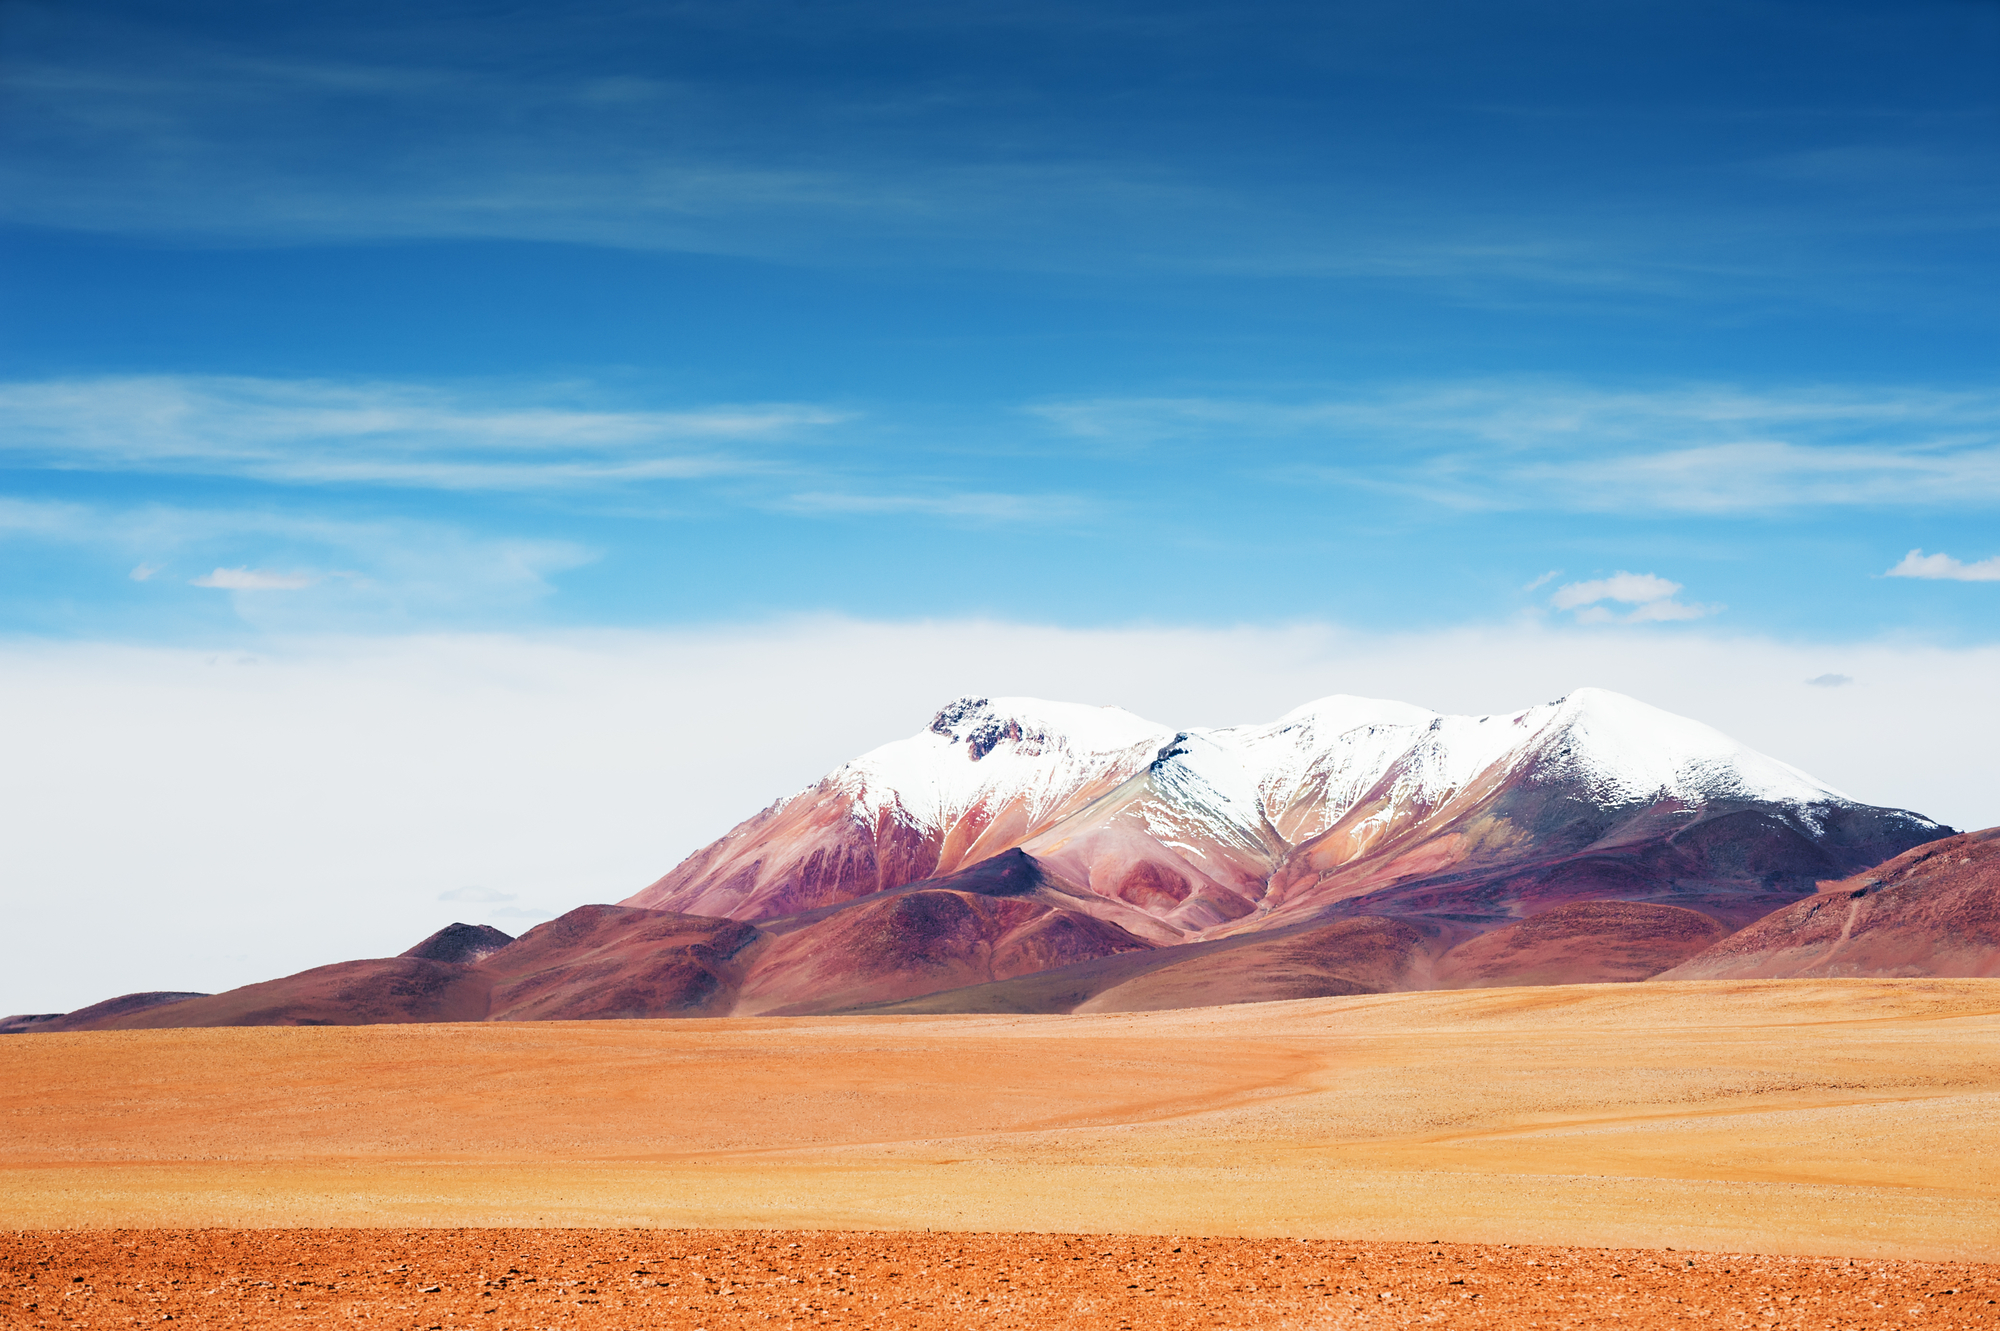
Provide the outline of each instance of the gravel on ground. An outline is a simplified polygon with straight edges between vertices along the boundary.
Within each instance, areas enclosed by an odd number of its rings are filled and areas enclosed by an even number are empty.
[[[817,1326],[1082,1329],[1444,1326],[1490,1328],[1722,1326],[1827,1328],[1992,1327],[2000,1323],[2000,1265],[1551,1246],[1003,1233],[480,1228],[476,1229],[113,1230],[0,1232],[0,1325],[114,1327],[179,1322],[192,1326],[446,1328],[673,1328],[678,1331]]]

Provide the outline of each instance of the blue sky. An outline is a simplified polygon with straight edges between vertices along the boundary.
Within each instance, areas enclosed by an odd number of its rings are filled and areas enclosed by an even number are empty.
[[[271,4],[74,0],[0,10],[6,101],[0,121],[0,632],[56,639],[223,643],[288,633],[661,627],[823,612],[890,620],[975,615],[1050,624],[1329,622],[1387,631],[1538,617],[1796,637],[1992,640],[1999,596],[2000,403],[1996,371],[2000,8],[1990,3],[1030,4]]]

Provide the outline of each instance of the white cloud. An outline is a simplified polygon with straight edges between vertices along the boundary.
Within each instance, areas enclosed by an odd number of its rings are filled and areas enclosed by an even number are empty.
[[[302,574],[286,574],[253,569],[247,567],[227,568],[218,567],[210,573],[190,580],[190,585],[236,591],[298,590],[313,585],[315,578]]]
[[[771,465],[756,448],[797,439],[849,418],[843,411],[800,404],[726,405],[683,411],[625,411],[553,407],[508,395],[409,384],[152,376],[0,384],[0,450],[24,463],[55,469],[124,470],[239,476],[287,484],[354,484],[463,491],[594,487],[753,473]]]
[[[1612,577],[1567,584],[1559,588],[1550,599],[1556,609],[1575,611],[1578,624],[1630,624],[1692,620],[1712,613],[1720,607],[1687,604],[1674,599],[1684,586],[1653,574],[1635,574],[1619,570]],[[1620,614],[1601,604],[1607,601],[1633,606],[1629,612]]]
[[[1664,622],[1692,620],[1714,613],[1722,607],[1710,605],[1686,604],[1671,598],[1643,603],[1635,608],[1624,618],[1629,623]]]
[[[518,894],[502,892],[480,886],[472,885],[449,890],[438,895],[436,899],[442,902],[478,902],[482,903],[509,902],[518,900]]]
[[[1671,597],[1683,589],[1682,585],[1651,574],[1635,574],[1621,571],[1608,578],[1568,584],[1558,589],[1550,601],[1559,609],[1573,609],[1609,599],[1630,604],[1647,603]]]
[[[1810,686],[1826,688],[1841,687],[1855,683],[1854,677],[1838,673],[1824,673],[1805,681]]]
[[[1166,724],[1219,725],[1275,718],[1304,700],[1339,692],[1403,699],[1448,712],[1494,713],[1598,684],[1702,720],[1867,801],[1914,808],[1962,827],[1999,824],[2000,647],[1946,648],[1911,642],[1790,642],[1608,625],[1591,631],[1531,625],[1383,635],[1327,627],[1070,629],[992,621],[890,624],[818,619],[699,631],[524,637],[467,635],[265,642],[256,669],[211,668],[216,651],[0,642],[0,690],[9,741],[0,755],[0,806],[9,809],[8,871],[0,885],[11,947],[0,942],[0,1011],[55,1010],[142,988],[218,989],[351,957],[395,955],[451,920],[436,883],[472,883],[556,910],[628,896],[743,818],[873,746],[921,730],[940,703],[969,692],[1119,704]],[[1868,688],[1801,687],[1835,654]],[[80,952],[31,945],[88,930],[94,944]]]
[[[161,571],[161,565],[142,563],[133,568],[128,575],[131,580],[142,582],[150,580],[154,575]]]
[[[1563,570],[1559,569],[1552,569],[1523,585],[1521,590],[1525,592],[1532,592],[1560,577]]]
[[[2000,581],[2000,555],[1972,563],[1965,563],[1945,553],[1925,555],[1921,549],[1913,549],[1883,576],[1937,580],[1974,581]]]

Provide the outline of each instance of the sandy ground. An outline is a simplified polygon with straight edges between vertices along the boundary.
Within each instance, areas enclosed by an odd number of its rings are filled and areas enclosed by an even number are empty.
[[[23,1035],[0,1038],[0,1227],[567,1226],[1012,1231],[1512,1243],[1986,1261],[2000,1260],[2000,980],[1718,982],[1402,994],[1118,1016],[876,1018],[235,1029]]]
[[[25,1326],[157,1324],[169,1318],[196,1326],[447,1328],[702,1328],[863,1325],[887,1328],[1195,1328],[1448,1325],[1505,1328],[1576,1326],[1983,1327],[2000,1322],[2000,1266],[1761,1257],[1676,1251],[1053,1235],[489,1229],[0,1233],[0,1320]]]

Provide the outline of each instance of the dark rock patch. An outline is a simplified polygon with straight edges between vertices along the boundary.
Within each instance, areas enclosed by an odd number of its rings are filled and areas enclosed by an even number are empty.
[[[453,923],[438,931],[399,955],[404,957],[463,964],[471,964],[497,952],[514,941],[513,937],[491,926]]]

